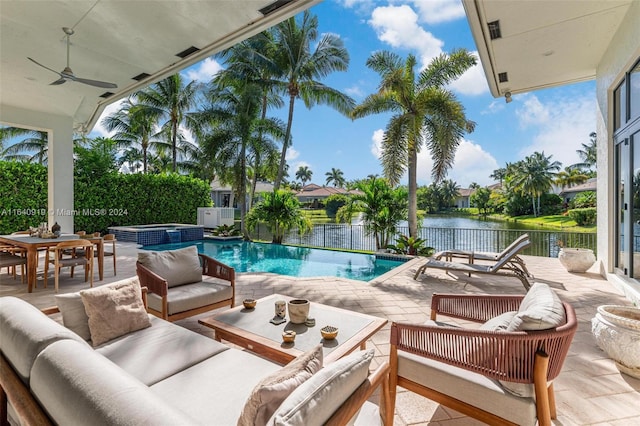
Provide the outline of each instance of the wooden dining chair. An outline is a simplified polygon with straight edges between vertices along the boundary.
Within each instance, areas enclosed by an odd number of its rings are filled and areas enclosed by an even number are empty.
[[[26,250],[26,249],[6,244],[0,244],[0,269],[7,267],[7,275],[12,275],[15,280],[17,276],[17,266],[21,266],[21,280],[23,284],[25,280]]]
[[[59,286],[59,275],[61,267],[71,267],[71,277],[73,277],[73,271],[75,266],[83,266],[85,271],[85,282],[90,279],[90,287],[93,287],[93,250],[94,246],[92,242],[82,239],[75,240],[63,241],[59,243],[52,249],[47,251],[45,263],[44,280],[44,287],[47,288],[48,273],[49,263],[54,266],[55,291],[57,294]],[[84,256],[70,257],[63,257],[62,255],[65,250],[72,250],[81,248],[84,252]],[[53,260],[49,257],[53,254]]]
[[[115,234],[107,234],[103,236],[104,249],[103,247],[103,257],[109,256],[113,257],[113,263],[114,277],[116,274],[116,241]],[[111,246],[111,251],[104,250],[109,242]]]

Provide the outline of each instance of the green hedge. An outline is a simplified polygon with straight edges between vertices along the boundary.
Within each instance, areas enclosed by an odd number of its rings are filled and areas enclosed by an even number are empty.
[[[568,216],[576,222],[578,226],[587,226],[596,224],[596,208],[582,208],[578,209],[573,209],[568,211]]]
[[[110,173],[91,179],[84,176],[74,176],[74,207],[75,211],[74,224],[75,230],[95,231],[106,232],[109,226],[137,225],[155,223],[197,223],[197,207],[207,207],[212,205],[209,185],[202,180],[180,175],[155,175]],[[47,168],[36,164],[0,161],[0,235],[33,226],[47,220]],[[17,211],[30,212],[35,211],[34,215],[12,214]]]
[[[29,163],[0,161],[0,234],[8,234],[15,231],[27,229],[30,225],[36,227],[39,223],[47,221],[47,168],[39,164]]]

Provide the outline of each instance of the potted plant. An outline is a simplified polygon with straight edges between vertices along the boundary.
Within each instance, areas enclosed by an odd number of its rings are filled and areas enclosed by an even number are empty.
[[[592,332],[598,345],[609,357],[615,361],[616,365],[621,372],[640,379],[640,308],[629,306],[603,305],[598,307],[596,315],[592,320]]]

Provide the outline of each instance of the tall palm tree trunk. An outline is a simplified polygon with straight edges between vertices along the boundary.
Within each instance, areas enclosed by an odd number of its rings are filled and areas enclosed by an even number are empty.
[[[417,154],[415,146],[410,146],[408,150],[408,214],[409,236],[416,238],[418,233],[417,218]]]
[[[290,90],[290,97],[288,117],[288,121],[282,148],[278,173],[274,187],[275,190],[279,189],[281,183],[283,179],[286,160],[286,154],[291,133],[291,131],[293,116],[296,93]]]
[[[177,169],[177,123],[178,125],[177,120],[173,120],[172,125],[172,164],[173,172],[175,173]]]

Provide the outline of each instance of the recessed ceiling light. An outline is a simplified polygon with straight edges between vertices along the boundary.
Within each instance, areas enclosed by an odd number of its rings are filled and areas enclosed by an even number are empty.
[[[552,50],[548,50],[541,54],[546,57],[553,55],[556,52]]]

